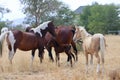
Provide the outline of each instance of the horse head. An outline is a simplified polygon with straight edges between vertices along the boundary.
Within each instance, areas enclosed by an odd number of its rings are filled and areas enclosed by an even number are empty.
[[[55,37],[56,35],[55,31],[55,27],[52,21],[49,21],[45,22],[39,25],[39,26],[35,28],[31,28],[31,31],[32,29],[34,33],[38,33],[41,37],[44,37],[48,31],[52,36],[53,36]]]
[[[80,40],[81,39],[85,39],[86,36],[91,36],[91,34],[89,34],[83,26],[77,26],[76,29],[75,34],[73,40],[76,42]]]
[[[44,24],[42,28],[40,30],[42,34],[42,37],[44,37],[48,31],[54,38],[56,36],[55,27],[53,23],[53,21],[46,21],[48,22],[44,22]]]
[[[30,32],[32,28],[33,27],[26,27],[25,30],[25,32]]]
[[[75,33],[73,39],[75,42],[79,41],[81,38],[81,32],[82,32],[78,26],[74,27],[76,28],[75,31]]]

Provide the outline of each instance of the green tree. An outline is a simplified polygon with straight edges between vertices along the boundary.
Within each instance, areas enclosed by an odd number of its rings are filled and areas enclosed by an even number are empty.
[[[106,28],[105,27],[106,31],[109,30],[116,30],[120,29],[120,19],[119,15],[120,11],[119,12],[119,7],[112,4],[110,5],[105,5],[104,12],[105,10],[105,17],[104,15],[106,22],[106,26],[105,24]]]
[[[6,21],[1,21],[1,19],[2,19],[4,14],[7,13],[8,13],[11,11],[7,8],[5,8],[0,6],[0,31],[3,27],[7,27],[7,25]]]
[[[0,15],[1,13],[0,19],[3,18],[3,14],[10,12],[11,11],[7,8],[0,7]]]
[[[88,19],[89,25],[88,23],[88,28],[90,32],[91,32],[98,33],[96,32],[104,33],[105,21],[104,23],[105,18],[104,20],[104,15],[103,6],[97,4],[93,4],[95,5],[91,6],[90,10],[91,14]]]
[[[4,27],[6,27],[7,26],[5,22],[6,21],[0,21],[0,30]]]
[[[14,29],[22,31],[26,31],[23,29],[25,29],[20,23],[18,26],[17,24],[14,28]]]
[[[70,10],[67,6],[64,6],[57,12],[56,16],[52,16],[54,17],[54,21],[56,25],[66,25],[66,26],[70,25],[74,25],[74,20],[75,16],[74,12]]]
[[[89,23],[88,20],[88,19],[91,14],[90,10],[91,6],[87,5],[89,6],[87,6],[83,9],[83,13],[81,14],[80,15],[80,21],[77,23],[79,24],[86,27],[88,29],[87,27]]]
[[[96,3],[91,6],[87,6],[85,9],[84,7],[83,14],[80,15],[80,24],[85,26],[89,31],[89,32],[96,33],[100,32],[101,33],[106,33],[110,30],[116,30],[120,29],[119,25],[120,25],[119,9],[119,6],[113,5],[115,4],[104,5],[100,5],[97,3]]]
[[[20,1],[24,6],[23,11],[26,15],[27,17],[26,18],[28,23],[30,23],[36,26],[38,26],[41,22],[45,22],[43,21],[49,18],[46,18],[53,15],[55,15],[57,11],[58,11],[61,6],[60,7],[61,3],[61,2],[56,1],[58,0],[20,0]]]

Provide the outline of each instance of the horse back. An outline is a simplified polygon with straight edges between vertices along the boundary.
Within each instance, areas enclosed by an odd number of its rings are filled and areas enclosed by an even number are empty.
[[[100,48],[100,36],[95,34],[95,35],[88,37],[87,37],[83,43],[83,46],[85,50],[89,53],[91,53],[98,52]]]
[[[74,30],[70,27],[60,27],[59,29],[58,27],[56,34],[57,32],[57,40],[61,43],[66,44],[70,44],[73,38],[73,34],[74,35],[72,30]]]
[[[34,48],[37,48],[39,44],[38,43],[39,41],[37,36],[36,38],[36,35],[32,33],[24,32],[18,30],[14,30],[11,32],[13,32],[15,40],[16,41],[14,46],[17,48],[19,48],[21,50],[26,51],[30,50]]]

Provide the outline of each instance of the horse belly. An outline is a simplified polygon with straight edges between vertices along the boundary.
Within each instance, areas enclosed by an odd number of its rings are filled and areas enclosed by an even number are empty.
[[[60,43],[65,44],[71,44],[73,36],[71,33],[63,32],[59,34],[58,33],[58,38],[57,38]]]
[[[95,52],[98,52],[100,48],[100,38],[96,38],[94,39],[93,37],[92,42],[92,47]]]
[[[55,52],[60,53],[61,53],[65,51],[64,47],[60,46],[55,48]]]
[[[94,53],[99,51],[100,44],[99,43],[99,38],[97,38],[97,39],[92,37],[91,39],[87,39],[84,45],[85,47],[85,49],[88,53],[93,54],[94,54]]]
[[[86,52],[89,53],[93,53],[94,51],[92,47],[92,40],[91,39],[93,38],[90,37],[86,39],[85,39],[83,43],[83,47]]]
[[[21,46],[17,49],[19,49],[23,51],[28,51],[33,49],[37,49],[34,47],[35,48],[28,46]]]
[[[19,47],[18,47],[20,50],[27,51],[34,49],[36,49],[38,46],[37,42],[39,41],[33,40],[27,40],[29,41],[24,41],[20,43]]]

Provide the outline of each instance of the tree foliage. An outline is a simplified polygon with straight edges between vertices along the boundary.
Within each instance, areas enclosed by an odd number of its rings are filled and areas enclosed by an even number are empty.
[[[90,32],[94,33],[98,33],[98,32],[102,33],[106,33],[110,30],[116,30],[120,29],[120,23],[119,10],[119,6],[113,5],[115,4],[104,5],[100,5],[97,3],[96,3],[91,6],[87,5],[89,6],[86,6],[86,8],[84,8],[83,12],[80,16],[80,21],[78,21],[82,24],[80,25],[84,25]]]
[[[46,19],[47,19],[48,16],[56,15],[54,14],[59,10],[61,3],[61,2],[56,1],[58,0],[20,0],[20,2],[24,5],[23,12],[27,15],[27,19],[26,17],[28,23],[33,23],[34,25],[34,22],[36,27],[38,25]]]
[[[1,21],[1,19],[2,19],[4,14],[7,13],[9,13],[11,11],[7,8],[5,8],[0,6],[0,31],[3,27],[7,27],[8,22],[7,24],[8,21]]]
[[[20,0],[23,5],[24,6],[23,11],[26,15],[27,16],[26,18],[26,22],[29,24],[31,24],[36,27],[36,26],[45,21],[50,20],[54,20],[55,24],[58,25],[62,24],[65,25],[71,24],[73,20],[72,18],[74,17],[74,13],[68,8],[68,6],[57,0]]]
[[[0,21],[0,31],[3,27],[7,26],[6,25],[5,21]]]
[[[10,12],[11,11],[7,8],[0,7],[0,14],[1,14],[0,18],[3,18],[3,14]]]
[[[70,25],[74,25],[74,22],[75,16],[74,12],[69,9],[68,7],[64,6],[57,12],[58,13],[54,16],[52,17],[54,17],[54,21],[56,25],[68,25],[66,26]]]

